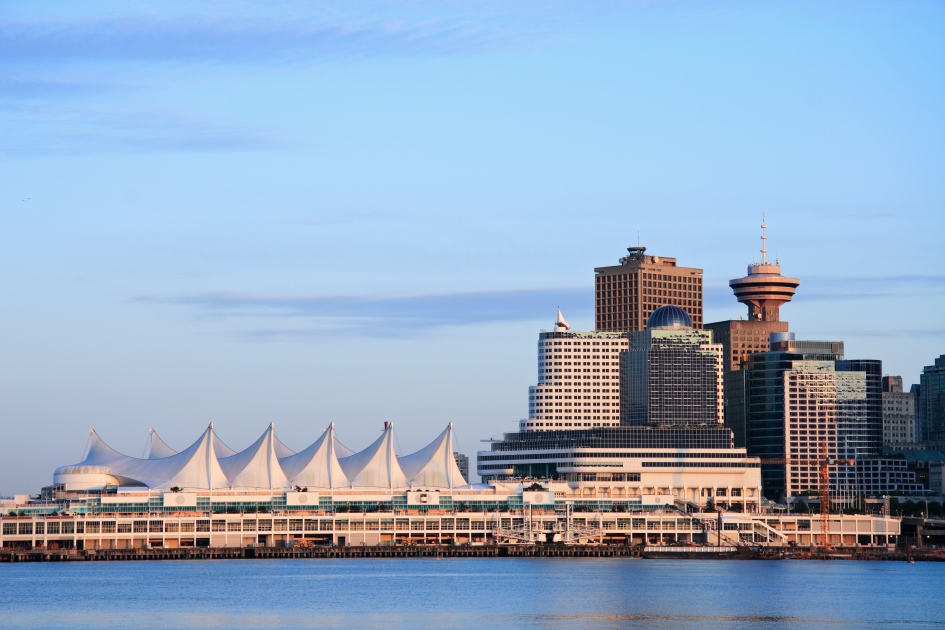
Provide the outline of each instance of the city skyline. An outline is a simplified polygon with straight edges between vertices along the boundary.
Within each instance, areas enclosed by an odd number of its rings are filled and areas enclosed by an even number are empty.
[[[474,454],[481,439],[512,429],[528,412],[525,390],[534,383],[534,339],[560,308],[576,330],[594,331],[594,269],[614,265],[635,244],[704,272],[703,324],[745,316],[728,283],[760,258],[759,226],[766,215],[769,257],[801,285],[780,314],[800,340],[843,340],[848,356],[881,359],[885,373],[902,376],[906,391],[945,349],[945,259],[942,254],[945,91],[940,78],[942,7],[919,2],[860,6],[851,3],[689,8],[683,16],[670,4],[507,9],[496,3],[463,9],[383,3],[370,15],[337,4],[319,14],[250,4],[252,19],[233,7],[128,5],[119,17],[106,4],[8,6],[4,39],[0,211],[0,411],[9,435],[0,446],[0,495],[36,491],[60,462],[80,460],[74,445],[93,426],[123,453],[141,453],[150,426],[178,450],[191,442],[195,427],[214,421],[226,442],[243,447],[257,438],[259,423],[275,421],[281,439],[296,448],[330,421],[345,423],[352,448],[373,443],[384,421],[397,422],[403,454],[423,446],[430,431],[452,419],[461,451]],[[49,446],[39,458],[15,451],[12,445],[42,436]]]

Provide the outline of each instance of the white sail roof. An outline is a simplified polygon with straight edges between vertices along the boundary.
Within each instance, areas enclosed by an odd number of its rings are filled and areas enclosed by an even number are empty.
[[[399,463],[407,479],[410,486],[428,488],[454,488],[467,485],[456,463],[453,451],[453,425],[451,421],[447,428],[428,446],[410,455],[398,458]]]
[[[162,467],[151,481],[145,482],[150,488],[170,488],[179,487],[183,489],[220,489],[228,487],[228,481],[220,465],[216,452],[215,434],[212,423],[197,442],[180,454],[157,460],[146,460],[149,462]],[[173,470],[173,474],[161,482],[156,480]]]
[[[160,459],[178,454],[177,452],[168,446],[157,434],[155,430],[151,427],[150,431],[149,446],[147,459]]]
[[[288,447],[275,436],[274,441],[275,450],[277,455],[280,459],[284,458],[289,457],[297,453]]]
[[[266,431],[255,443],[245,450],[230,457],[220,460],[220,466],[228,479],[231,488],[286,488],[290,485],[279,463],[275,448],[274,424],[270,424]]]
[[[237,452],[229,447],[214,433],[213,439],[214,441],[214,449],[218,458],[223,459],[237,454]]]
[[[220,467],[214,450],[213,427],[212,423],[201,437],[185,451],[159,459],[142,459],[126,456],[108,447],[93,429],[91,433],[88,453],[82,463],[58,468],[53,477],[82,473],[83,469],[98,468],[117,478],[121,485],[133,486],[142,485],[152,488],[180,487],[184,489],[207,489],[224,488],[228,486],[227,480]]]
[[[371,446],[360,452],[340,460],[340,464],[352,487],[397,488],[407,487],[407,480],[398,463],[393,444],[393,423],[390,423],[384,432]]]
[[[341,466],[338,459],[338,444],[334,434],[334,423],[331,423],[321,437],[313,444],[299,453],[279,460],[283,470],[292,486],[320,488],[332,488],[349,487],[350,483]]]
[[[338,438],[334,438],[334,447],[336,451],[337,456],[339,459],[349,457],[355,454],[355,451],[345,446],[336,439]],[[335,423],[331,423],[332,428]]]

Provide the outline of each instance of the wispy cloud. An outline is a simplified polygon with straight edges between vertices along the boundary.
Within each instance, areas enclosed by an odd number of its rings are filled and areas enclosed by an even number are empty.
[[[0,152],[10,155],[85,154],[93,152],[190,151],[264,150],[285,147],[291,144],[258,127],[250,125],[230,124],[200,116],[145,112],[101,112],[56,108],[44,111],[34,109],[29,117],[7,116],[4,122],[5,129],[0,144]]]
[[[500,322],[546,320],[552,325],[556,306],[576,316],[590,313],[593,307],[593,294],[589,289],[561,288],[474,292],[404,296],[294,296],[282,297],[232,293],[205,293],[171,296],[140,296],[134,299],[140,302],[161,303],[192,307],[205,316],[224,318],[267,318],[271,321],[307,320],[307,325],[276,325],[256,327],[243,333],[249,338],[264,340],[285,337],[295,338],[317,336],[329,331],[371,336],[392,336],[413,335],[423,330],[447,326],[458,326]]]
[[[503,29],[486,19],[455,16],[424,18],[411,22],[404,20],[375,21],[342,19],[334,22],[306,17],[299,19],[255,19],[198,15],[169,17],[136,15],[126,17],[102,19],[42,20],[0,22],[0,55],[11,61],[98,59],[122,61],[212,60],[255,61],[266,59],[302,60],[315,57],[337,55],[366,55],[382,53],[446,53],[487,48],[497,43],[516,38],[515,31]]]
[[[863,300],[922,295],[945,295],[945,275],[903,275],[899,276],[873,277],[817,276],[804,276],[792,302],[803,302]],[[720,285],[706,286],[704,297],[707,306],[720,307],[732,306],[734,298],[731,287]]]
[[[27,79],[11,77],[0,77],[0,103],[6,104],[10,102],[43,100],[67,98],[71,99],[95,96],[120,90],[127,91],[128,87],[110,84],[87,82],[35,79]]]
[[[794,299],[796,301],[829,301],[870,299],[905,296],[945,294],[945,275],[903,275],[899,276],[875,277],[851,277],[811,276],[805,277]]]
[[[873,338],[906,339],[938,339],[945,338],[945,328],[939,329],[903,330],[809,330],[807,334],[810,336],[819,336],[825,339],[836,339],[840,338],[847,339],[860,337]]]

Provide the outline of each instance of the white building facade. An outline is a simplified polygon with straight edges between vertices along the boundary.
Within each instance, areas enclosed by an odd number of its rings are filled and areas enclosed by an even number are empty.
[[[619,426],[620,420],[620,373],[619,360],[620,352],[627,349],[627,334],[614,332],[571,332],[569,326],[559,312],[554,332],[540,332],[538,344],[538,384],[529,388],[529,409],[528,420],[520,421],[520,430],[550,431],[582,428]]]

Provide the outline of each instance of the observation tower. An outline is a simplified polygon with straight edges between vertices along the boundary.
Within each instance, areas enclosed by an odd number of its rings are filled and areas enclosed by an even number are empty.
[[[800,283],[799,279],[780,276],[780,267],[777,261],[773,264],[767,263],[766,234],[766,225],[763,218],[761,239],[762,243],[760,264],[756,263],[749,265],[747,277],[731,280],[730,284],[738,301],[748,306],[749,321],[779,321],[779,307],[791,299]]]

